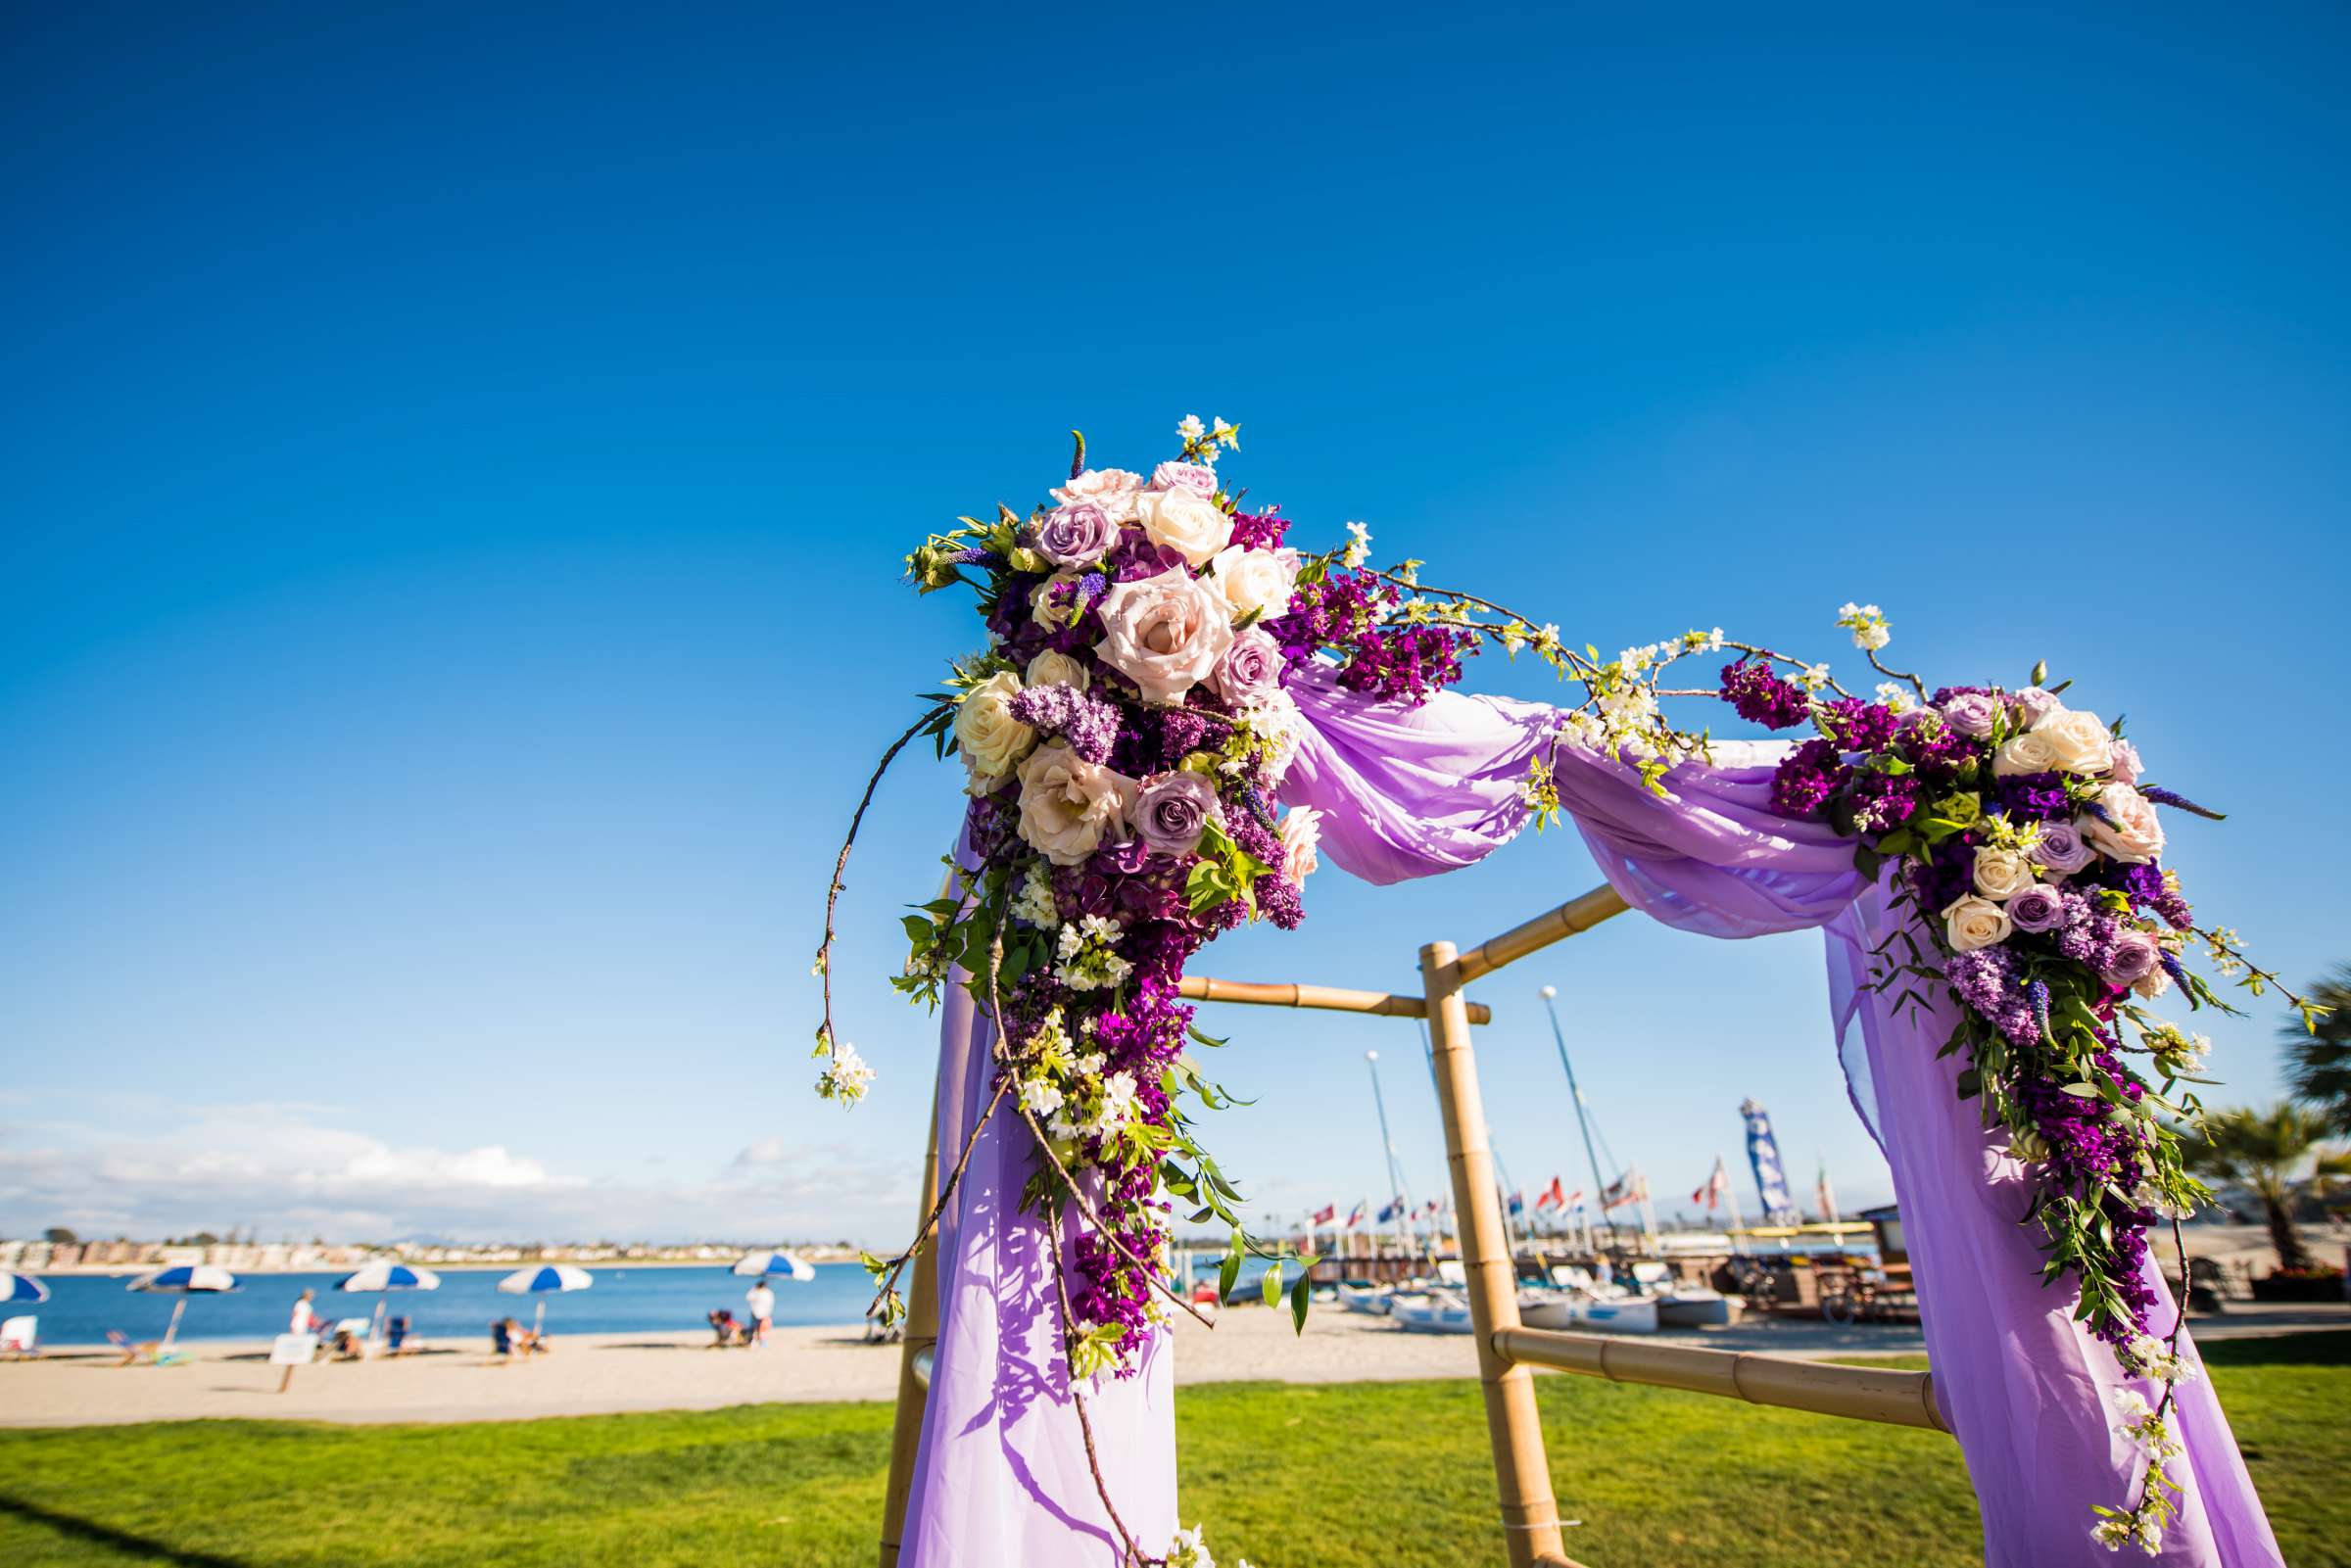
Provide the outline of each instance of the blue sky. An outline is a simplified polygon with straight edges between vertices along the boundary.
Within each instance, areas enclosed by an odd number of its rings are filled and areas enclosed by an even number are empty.
[[[1147,465],[1187,411],[1244,423],[1232,476],[1325,539],[1354,517],[1439,581],[1491,590],[1607,650],[1699,624],[1856,664],[1829,618],[1847,597],[1886,606],[1899,660],[1940,680],[2017,679],[2043,655],[2087,707],[2126,714],[2157,779],[2233,815],[2174,830],[2192,897],[2294,976],[2351,955],[2341,892],[2343,712],[2334,673],[2351,481],[2345,16],[2330,8],[1885,11],[1697,9],[1662,23],[1566,9],[1511,23],[1379,6],[1193,18],[1153,10],[328,8],[19,13],[0,51],[0,378],[10,404],[0,493],[0,1230],[259,1228],[263,1234],[890,1235],[903,1228],[935,1040],[887,990],[900,902],[925,896],[957,813],[952,770],[917,760],[883,786],[845,906],[842,1026],[884,1074],[854,1116],[807,1094],[823,877],[869,762],[976,630],[962,604],[904,591],[897,556],[955,513],[1034,499],[1082,425],[1105,459]],[[1575,1171],[1564,1094],[1533,988],[1556,982],[1608,1140],[1672,1193],[1735,1148],[1743,1096],[1770,1105],[1799,1179],[1822,1153],[1848,1202],[1887,1192],[1836,1077],[1815,938],[1712,944],[1625,920],[1497,977],[1481,1059],[1498,1145],[1522,1184]],[[1441,1179],[1434,1112],[1412,1025],[1232,1011],[1220,1075],[1259,1101],[1216,1129],[1229,1166],[1277,1210],[1378,1191],[1365,1048],[1379,1048],[1411,1180]],[[1403,988],[1424,939],[1478,940],[1597,879],[1573,838],[1554,832],[1457,877],[1393,890],[1318,878],[1304,929],[1221,940],[1205,972]],[[2275,1015],[2214,1028],[2229,1098],[2276,1095]],[[1493,659],[1471,686],[1536,695],[1543,678]]]

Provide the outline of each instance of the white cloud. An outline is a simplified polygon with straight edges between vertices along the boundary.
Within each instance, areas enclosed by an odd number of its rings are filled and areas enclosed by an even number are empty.
[[[906,1223],[914,1169],[850,1149],[762,1138],[700,1180],[592,1180],[502,1144],[460,1149],[390,1142],[345,1124],[351,1114],[315,1106],[266,1103],[194,1109],[151,1135],[73,1123],[20,1123],[0,1131],[0,1233],[26,1234],[57,1223],[93,1235],[156,1236],[251,1227],[263,1238],[360,1240],[426,1234],[468,1240],[893,1239]]]

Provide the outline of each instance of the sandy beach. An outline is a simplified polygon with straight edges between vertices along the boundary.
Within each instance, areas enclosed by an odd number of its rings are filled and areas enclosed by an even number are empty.
[[[426,1346],[427,1354],[361,1362],[322,1362],[297,1369],[289,1392],[277,1393],[282,1369],[267,1364],[265,1343],[229,1341],[192,1343],[193,1363],[167,1367],[120,1367],[105,1347],[55,1347],[36,1360],[0,1365],[0,1426],[38,1427],[214,1418],[273,1418],[354,1423],[480,1421],[791,1402],[888,1400],[895,1393],[897,1348],[865,1345],[854,1328],[780,1329],[760,1351],[712,1351],[702,1333],[584,1335],[562,1339],[553,1354],[526,1365],[495,1362],[481,1340]],[[1303,1336],[1293,1336],[1287,1313],[1241,1307],[1227,1312],[1213,1333],[1183,1318],[1177,1325],[1176,1381],[1185,1384],[1252,1380],[1314,1383],[1468,1377],[1475,1371],[1467,1338],[1408,1334],[1380,1319],[1318,1307]],[[1924,1345],[1914,1330],[1785,1321],[1659,1336],[1713,1348],[1811,1356],[1917,1354]],[[2321,1328],[2351,1329],[2351,1307],[2269,1308],[2241,1306],[2195,1328],[2207,1340]]]

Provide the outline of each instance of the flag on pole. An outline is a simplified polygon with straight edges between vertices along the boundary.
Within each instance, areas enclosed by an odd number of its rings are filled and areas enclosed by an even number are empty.
[[[1367,1201],[1359,1201],[1348,1215],[1343,1228],[1351,1230],[1364,1223],[1368,1212]]]
[[[1538,1193],[1534,1207],[1538,1212],[1550,1209],[1564,1209],[1569,1202],[1564,1193],[1562,1179],[1555,1174],[1553,1181]]]
[[[1435,1216],[1441,1212],[1440,1200],[1432,1199],[1426,1203],[1421,1212],[1423,1216]]]
[[[1377,1223],[1384,1224],[1397,1220],[1405,1212],[1405,1199],[1400,1194],[1380,1210],[1377,1215]]]
[[[1823,1222],[1834,1223],[1839,1221],[1840,1215],[1823,1154],[1820,1158],[1816,1182],[1816,1199]]]
[[[1507,1212],[1513,1217],[1524,1215],[1526,1210],[1526,1198],[1523,1190],[1510,1193],[1507,1203]]]
[[[1766,1222],[1774,1224],[1790,1223],[1798,1217],[1788,1186],[1778,1145],[1767,1113],[1759,1103],[1751,1098],[1742,1103],[1741,1112],[1746,1121],[1748,1150]]]
[[[1602,1198],[1602,1206],[1606,1211],[1631,1203],[1645,1201],[1649,1196],[1649,1188],[1646,1176],[1635,1168],[1627,1172],[1605,1189]]]
[[[1312,1226],[1318,1228],[1333,1223],[1336,1218],[1336,1209],[1334,1204],[1326,1204],[1310,1214],[1309,1222]]]
[[[1692,1204],[1711,1211],[1717,1209],[1730,1188],[1730,1181],[1724,1162],[1718,1155],[1711,1172],[1703,1184],[1692,1194]]]

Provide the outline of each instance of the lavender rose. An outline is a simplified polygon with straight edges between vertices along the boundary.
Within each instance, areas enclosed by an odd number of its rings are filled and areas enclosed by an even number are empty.
[[[1203,497],[1213,497],[1218,487],[1215,470],[1203,465],[1170,460],[1161,462],[1153,470],[1148,488],[1153,491],[1188,489]]]
[[[2086,869],[2095,858],[2095,852],[2085,842],[2079,830],[2073,824],[2060,821],[2048,821],[2040,824],[2036,840],[2028,851],[2032,858],[2048,871],[2064,876],[2075,875]]]
[[[1106,634],[1095,647],[1098,658],[1135,682],[1146,701],[1176,704],[1191,688],[1209,678],[1233,642],[1229,608],[1219,594],[1178,567],[1155,576],[1114,585],[1100,601],[1098,612]]]
[[[2112,985],[2133,986],[2150,974],[2161,971],[2162,950],[2154,937],[2144,930],[2127,929],[2117,935],[2103,975]]]
[[[1221,696],[1236,706],[1246,706],[1279,691],[1283,663],[1278,643],[1264,630],[1254,627],[1236,635],[1215,671],[1213,685]]]
[[[1045,513],[1035,529],[1032,546],[1037,553],[1061,567],[1075,567],[1098,561],[1118,541],[1120,526],[1101,505],[1087,499],[1065,504]]]
[[[2029,687],[2012,693],[2012,699],[2024,712],[2028,724],[2037,723],[2046,715],[2063,707],[2061,699],[2055,694],[2038,687]]]
[[[1222,817],[1216,785],[1201,774],[1178,771],[1158,776],[1143,783],[1133,815],[1134,825],[1143,842],[1156,853],[1178,857],[1193,854],[1209,822]]]
[[[1955,696],[1942,705],[1940,711],[1945,723],[1960,734],[1978,739],[1988,738],[2000,706],[1999,699],[1990,692],[1966,692]]]
[[[2064,923],[2065,909],[2061,890],[2047,884],[2036,883],[2017,892],[2005,903],[2009,918],[2016,929],[2031,933],[2042,932],[2055,928]]]

